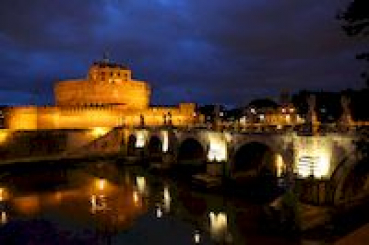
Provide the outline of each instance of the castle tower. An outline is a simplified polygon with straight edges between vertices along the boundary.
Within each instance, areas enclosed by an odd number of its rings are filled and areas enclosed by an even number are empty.
[[[353,120],[351,114],[350,107],[349,109],[350,99],[348,97],[343,95],[342,97],[341,95],[341,101],[342,111],[343,111],[340,119],[340,123],[345,124],[343,125],[349,126],[353,124]]]
[[[88,74],[86,79],[61,81],[55,84],[54,90],[57,106],[93,106],[97,105],[102,106],[112,106],[124,109],[138,110],[147,109],[149,106],[151,91],[150,87],[147,82],[134,80],[131,76],[131,70],[124,65],[110,61],[106,53],[105,52],[103,59],[92,64],[89,69]]]

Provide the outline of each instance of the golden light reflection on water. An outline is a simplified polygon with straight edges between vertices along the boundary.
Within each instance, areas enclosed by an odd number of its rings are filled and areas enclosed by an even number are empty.
[[[1,201],[5,201],[9,198],[9,194],[6,188],[2,187],[0,187],[0,203]]]
[[[94,188],[92,189],[89,197],[90,211],[94,218],[99,224],[99,226],[113,226],[116,228],[129,226],[133,220],[146,211],[146,207],[142,201],[141,193],[131,183],[124,180],[124,183],[120,185],[115,184],[104,178],[96,178],[92,180]],[[140,180],[140,191],[145,191],[145,181]]]
[[[136,185],[139,193],[141,194],[145,194],[147,190],[146,184],[146,180],[145,177],[139,176],[137,176],[136,179]]]
[[[138,205],[139,203],[139,193],[138,195],[137,191],[134,190],[133,193],[133,201],[135,205]]]
[[[194,240],[195,244],[199,244],[200,242],[200,234],[198,230],[196,230],[194,234]]]
[[[58,188],[54,191],[49,190],[29,192],[18,191],[13,193],[9,199],[9,205],[11,209],[0,210],[0,221],[3,225],[19,218],[49,217],[50,212],[54,223],[58,223],[60,218],[73,228],[76,223],[82,227],[90,227],[98,232],[117,232],[129,229],[137,218],[147,213],[159,222],[164,222],[168,217],[185,213],[184,209],[202,206],[202,201],[197,206],[187,195],[182,196],[189,202],[190,207],[176,205],[172,207],[173,203],[178,204],[175,200],[183,201],[178,195],[178,189],[170,182],[162,182],[158,185],[154,185],[149,175],[141,175],[131,174],[133,182],[128,175],[114,176],[117,172],[112,171],[112,175],[108,174],[104,166],[100,168],[91,168],[87,171],[75,171],[67,178],[73,180],[70,186]],[[202,214],[197,213],[193,216],[185,217],[200,225],[188,232],[187,236],[196,244],[202,243],[207,239],[209,231],[216,239],[227,232],[227,215],[223,213],[209,213],[205,209]],[[4,187],[1,192],[3,197],[6,191],[8,187]],[[200,234],[199,228],[207,230],[207,232]],[[210,218],[210,225],[207,218],[207,213]],[[150,186],[150,196],[147,190]],[[88,174],[91,172],[96,175]],[[205,223],[201,225],[200,221]],[[149,214],[149,206],[151,206]]]
[[[0,217],[0,224],[4,225],[5,224],[8,222],[8,217],[6,212],[4,211],[2,211]]]
[[[163,214],[161,207],[158,203],[157,206],[155,210],[155,213],[157,218],[161,218]]]
[[[215,212],[211,212],[209,213],[210,225],[210,232],[213,238],[217,239],[216,240],[220,239],[225,236],[225,235],[227,231],[227,216],[225,213],[221,212],[220,212],[217,214],[213,213]]]
[[[169,188],[170,187],[166,186],[164,188],[164,198],[163,196],[164,208],[165,212],[168,212],[166,213],[170,212],[171,197],[170,195]]]
[[[100,191],[103,191],[106,185],[106,180],[104,179],[101,179],[97,180],[97,186]]]
[[[29,195],[27,196],[21,196],[15,197],[11,200],[15,210],[19,213],[22,214],[26,215],[30,215],[38,213],[40,210],[40,196],[38,195]]]
[[[54,191],[36,191],[31,193],[18,191],[8,201],[12,211],[12,216],[21,217],[37,217],[42,216],[43,212],[54,213],[56,217],[65,217],[73,222],[84,224],[95,224],[97,230],[100,227],[114,227],[114,229],[126,229],[139,216],[147,212],[147,205],[142,196],[139,190],[145,192],[146,188],[146,183],[144,178],[139,178],[139,188],[132,183],[122,180],[123,183],[114,183],[106,178],[99,178],[78,173],[76,176],[72,176],[73,179],[82,177],[86,179],[78,181],[78,186],[68,187]],[[8,213],[4,210],[0,210],[0,222],[3,224],[8,221]],[[3,186],[0,190],[0,201],[4,201],[8,196],[8,191]]]

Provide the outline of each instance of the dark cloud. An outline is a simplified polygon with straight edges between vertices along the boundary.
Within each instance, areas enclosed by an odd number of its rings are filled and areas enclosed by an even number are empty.
[[[334,18],[338,11],[347,5],[348,0],[311,0],[291,1],[287,0],[269,1],[264,0],[256,1],[243,0],[225,1],[217,0],[213,1],[157,0],[147,1],[117,0],[66,1],[56,0],[1,0],[0,5],[0,88],[2,96],[0,103],[22,103],[37,95],[37,103],[52,103],[52,85],[57,80],[85,76],[89,65],[95,60],[100,58],[104,50],[108,50],[112,58],[131,67],[135,78],[149,81],[153,88],[153,104],[172,104],[188,100],[203,103],[211,103],[242,104],[256,97],[277,97],[280,90],[288,88],[291,92],[301,89],[318,89],[337,90],[349,87],[357,88],[363,85],[359,77],[361,66],[354,58],[355,54],[365,44],[353,41],[345,36],[340,28],[340,23]],[[4,96],[9,91],[13,96]]]

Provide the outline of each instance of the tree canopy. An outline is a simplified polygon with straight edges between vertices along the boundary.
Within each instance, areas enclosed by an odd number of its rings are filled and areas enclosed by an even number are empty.
[[[342,21],[341,25],[346,34],[351,37],[362,38],[369,38],[369,15],[368,0],[353,0],[346,8],[346,9],[338,14],[338,18]],[[362,77],[366,80],[367,85],[369,86],[369,50],[360,53],[356,55],[357,59],[363,60],[367,62],[367,69],[362,73]]]
[[[277,108],[278,106],[278,104],[274,101],[270,99],[266,98],[261,98],[263,99],[255,99],[251,101],[248,105],[248,107],[263,108]]]

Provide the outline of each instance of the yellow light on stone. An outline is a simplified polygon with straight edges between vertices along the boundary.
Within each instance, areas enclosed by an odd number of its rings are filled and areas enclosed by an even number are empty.
[[[168,151],[169,147],[169,138],[168,131],[163,131],[161,132],[163,140],[162,146],[162,150],[164,153]]]
[[[290,123],[291,121],[291,117],[288,113],[286,116],[285,114],[286,123]]]
[[[100,137],[108,133],[110,129],[111,128],[105,127],[94,127],[92,130],[92,134],[96,137]]]
[[[284,164],[282,156],[280,154],[276,154],[275,160],[276,168],[276,173],[277,177],[281,177],[281,176],[283,172]]]
[[[7,194],[6,188],[0,187],[0,201],[5,201],[8,197],[8,192]]]
[[[332,142],[329,137],[323,138],[321,135],[319,138],[307,137],[300,137],[299,141],[295,147],[296,155],[295,163],[296,169],[297,174],[301,177],[305,178],[311,176],[318,178],[329,178],[330,172],[331,156],[332,146]]]
[[[325,152],[321,152],[317,158],[317,161],[316,166],[314,170],[314,177],[322,178],[328,175],[330,167],[330,155]]]
[[[135,143],[136,148],[143,148],[145,145],[147,136],[147,132],[143,130],[138,130],[140,131],[136,131],[136,145]]]
[[[232,136],[229,132],[225,132],[224,135],[225,138],[228,143],[232,141]]]
[[[0,144],[5,143],[10,134],[11,133],[6,130],[4,130],[0,129]]]
[[[207,156],[207,157],[209,161],[216,161],[220,162],[223,161],[227,161],[227,142],[225,137],[222,137],[222,135],[216,134],[210,134],[208,135],[209,139],[209,150]]]
[[[142,194],[146,191],[146,182],[145,177],[139,176],[136,177],[136,182],[137,188],[139,193]]]

